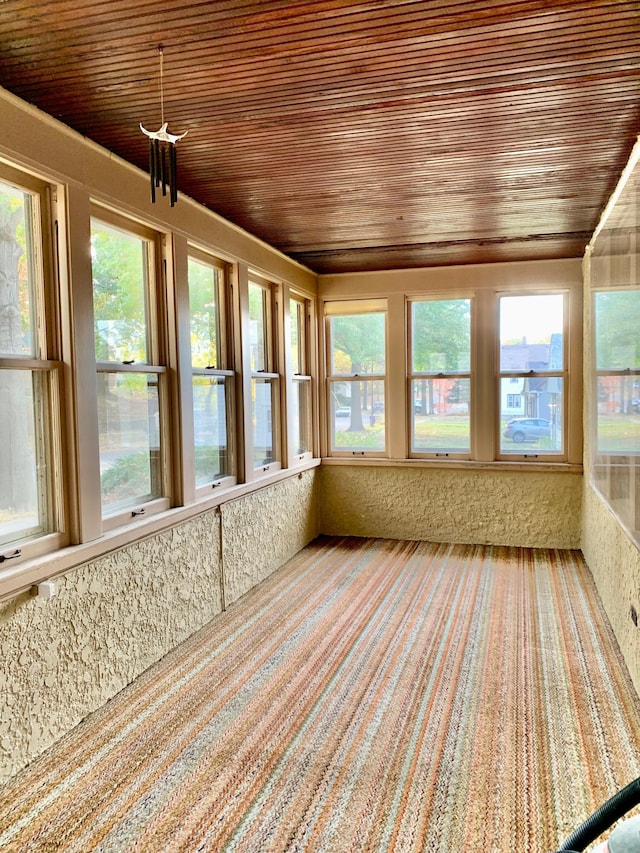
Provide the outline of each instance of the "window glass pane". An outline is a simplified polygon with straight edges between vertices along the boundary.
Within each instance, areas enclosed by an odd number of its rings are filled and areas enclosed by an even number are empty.
[[[158,378],[155,374],[125,373],[102,373],[97,374],[101,489],[103,512],[107,514],[162,495],[160,445]]]
[[[149,359],[147,333],[148,245],[146,240],[95,220],[92,223],[92,263],[95,347],[97,361],[136,362],[146,363]]]
[[[0,181],[0,354],[11,355],[39,355],[34,320],[34,264],[32,234],[32,200],[30,195]]]
[[[501,397],[501,453],[531,454],[544,453],[561,453],[563,448],[563,383],[560,377],[519,377],[516,390],[512,378],[505,378],[500,381]],[[520,403],[517,409],[512,405],[516,400]]]
[[[49,394],[47,372],[4,370],[0,372],[0,410],[3,414],[0,420],[0,545],[32,536],[50,532],[46,480],[48,472],[46,460],[48,421],[47,415]]]
[[[417,452],[424,451],[461,453],[470,451],[470,416],[469,412],[470,382],[468,378],[452,378],[442,379],[423,378],[412,381],[412,451]]]
[[[563,295],[559,294],[500,297],[500,371],[533,371],[563,370]]]
[[[253,372],[269,371],[267,323],[268,319],[267,304],[268,292],[263,287],[249,282],[249,331],[250,353],[250,367]]]
[[[440,300],[411,302],[412,333],[412,373],[470,372],[470,348],[471,328],[470,299]]]
[[[350,375],[383,374],[385,370],[385,313],[380,313],[333,316],[330,318],[331,362],[330,370],[333,375]]]
[[[331,382],[330,424],[331,428],[331,450],[354,450],[369,451],[384,450],[386,445],[385,434],[385,401],[384,382],[379,380]]]
[[[290,319],[291,339],[290,343],[291,351],[291,361],[294,374],[307,374],[304,356],[304,304],[291,298],[290,303]]]
[[[220,269],[189,258],[188,270],[191,323],[191,338],[192,366],[197,367],[212,367],[223,368],[220,355],[219,314],[218,296]]]
[[[595,296],[595,324],[597,368],[603,370],[640,369],[640,336],[638,332],[638,319],[640,315],[640,290],[598,292]],[[640,393],[634,395],[640,398]]]
[[[299,381],[294,380],[293,385],[294,398],[292,402],[292,426],[293,434],[291,438],[291,447],[293,455],[307,453],[312,450],[310,437],[311,417],[311,384],[309,380]]]
[[[597,450],[601,453],[640,453],[640,376],[612,375],[598,377],[597,432]]]
[[[277,459],[274,444],[273,417],[274,405],[273,400],[275,384],[273,380],[267,379],[252,379],[252,416],[254,459],[254,468],[269,464]]]
[[[200,486],[230,475],[231,471],[230,449],[228,445],[226,381],[224,377],[216,377],[194,376],[193,381],[194,425],[196,485]]]

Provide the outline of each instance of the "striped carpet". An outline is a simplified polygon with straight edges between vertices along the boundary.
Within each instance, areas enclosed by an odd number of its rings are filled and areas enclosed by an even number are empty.
[[[0,790],[0,849],[4,851],[327,851],[431,851],[477,853],[537,853],[552,850],[596,806],[640,773],[640,707],[581,556],[576,552],[323,537],[150,670]]]

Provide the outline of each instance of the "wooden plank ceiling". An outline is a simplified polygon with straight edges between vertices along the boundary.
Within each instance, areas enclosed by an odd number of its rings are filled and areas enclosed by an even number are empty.
[[[181,191],[320,273],[434,265],[580,256],[621,173],[640,128],[640,1],[585,0],[564,2],[488,0],[473,2],[382,0],[319,0],[312,2],[153,0],[4,0],[0,5],[0,84],[139,167],[147,170],[147,143],[138,126],[160,127],[159,45],[164,56],[164,114],[173,133],[190,131],[178,148]]]

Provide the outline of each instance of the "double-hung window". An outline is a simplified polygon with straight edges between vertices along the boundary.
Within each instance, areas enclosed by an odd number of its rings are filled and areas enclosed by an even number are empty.
[[[564,455],[566,364],[565,337],[566,293],[500,295],[499,300],[500,332],[499,373],[500,453],[504,458],[519,455],[528,458]],[[519,408],[513,411],[516,400]]]
[[[55,305],[55,284],[48,250],[50,234],[45,185],[18,172],[2,167],[0,176],[0,565],[9,559],[36,554],[60,542],[44,538],[62,529],[60,386],[61,374]]]
[[[231,329],[230,321],[231,313],[228,265],[192,250],[188,262],[189,299],[190,305],[190,332],[192,375],[195,478],[196,488],[210,487],[235,482],[235,445],[233,432],[234,390],[235,375],[232,364]]]
[[[409,396],[411,415],[411,455],[432,455],[436,456],[469,455],[471,448],[470,410],[471,406],[471,299],[428,299],[409,301],[410,327],[410,359]]]
[[[386,300],[379,300],[327,303],[325,307],[327,351],[327,408],[329,427],[329,447],[332,454],[356,456],[378,456],[386,454],[386,327],[387,313]]]
[[[160,255],[158,237],[154,232],[101,210],[92,217],[91,235],[95,353],[97,370],[97,395],[102,514],[106,527],[128,518],[165,508],[170,487],[168,480],[169,465],[165,458],[167,429],[164,348],[162,329],[163,306],[159,296],[158,275]]]
[[[276,332],[276,312],[275,285],[253,274],[248,283],[249,327],[248,331],[249,349],[249,361],[251,377],[250,408],[252,467],[254,471],[269,471],[280,463],[280,436],[279,423],[280,377],[278,367]]]
[[[289,446],[290,456],[294,459],[302,459],[311,455],[313,447],[312,412],[312,381],[310,365],[311,359],[309,334],[310,308],[309,300],[291,295],[289,302],[289,329],[290,361],[292,398],[289,402]]]

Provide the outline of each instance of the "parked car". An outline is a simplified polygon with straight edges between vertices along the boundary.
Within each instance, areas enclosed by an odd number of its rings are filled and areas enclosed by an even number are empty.
[[[339,407],[335,409],[335,417],[346,417],[350,416],[351,412],[350,407]]]
[[[503,436],[517,443],[528,441],[536,441],[542,438],[551,438],[551,426],[548,420],[540,418],[519,418],[511,420],[507,423]]]

